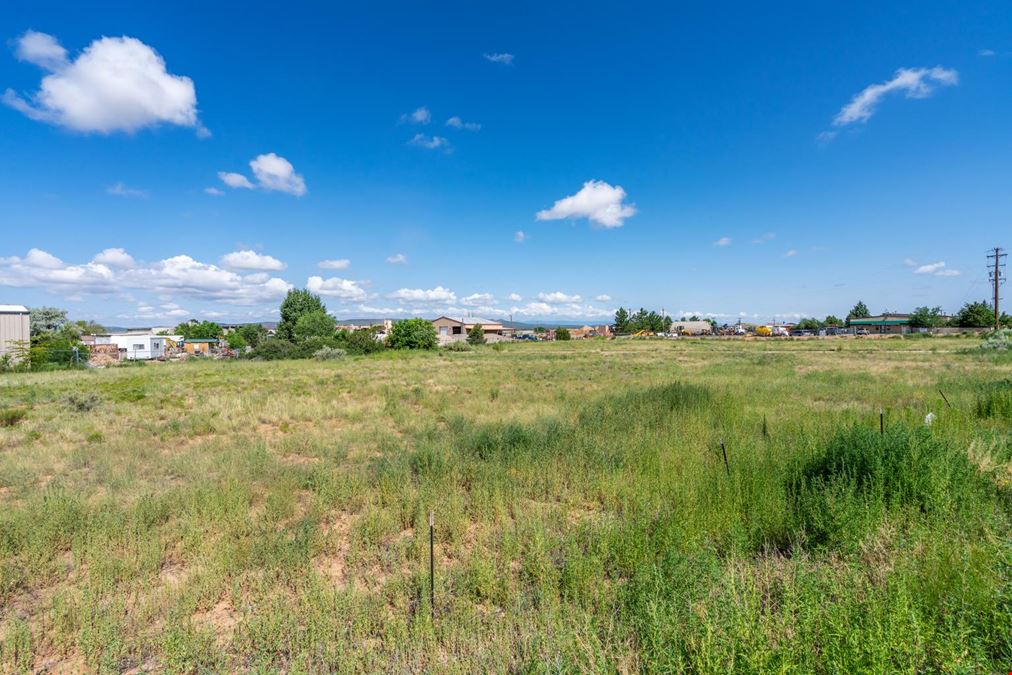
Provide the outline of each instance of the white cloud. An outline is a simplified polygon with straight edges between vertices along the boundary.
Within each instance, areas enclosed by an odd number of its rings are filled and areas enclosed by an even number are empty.
[[[724,236],[714,242],[714,246],[721,247],[725,247],[729,245],[732,241],[730,237]]]
[[[237,270],[252,270],[279,271],[285,269],[286,265],[281,261],[271,256],[260,254],[251,250],[242,250],[229,253],[221,257],[221,262],[224,267]]]
[[[609,302],[613,299],[608,295],[606,294],[602,294],[595,297],[595,301],[602,302]]]
[[[65,49],[51,35],[28,31],[17,40],[16,51],[18,58],[38,66],[50,73],[42,78],[39,90],[25,99],[9,88],[3,95],[4,103],[32,119],[58,125],[78,132],[111,133],[119,131],[131,133],[144,128],[164,123],[202,130],[197,113],[195,87],[191,78],[169,74],[163,59],[153,48],[132,37],[103,37],[94,41],[73,61],[69,60]]]
[[[340,270],[347,269],[350,265],[350,259],[331,259],[329,260],[323,260],[318,263],[318,267],[322,269],[329,269]]]
[[[439,136],[427,136],[421,133],[417,133],[413,138],[409,140],[408,144],[413,146],[431,150],[440,149],[449,152],[451,148],[450,142],[447,138]]]
[[[953,277],[960,276],[961,272],[957,270],[951,269],[943,269],[935,273],[934,276],[943,277]]]
[[[523,231],[518,231],[514,233],[514,241],[517,243],[523,243],[526,241],[527,237],[526,233]]]
[[[946,263],[943,261],[932,263],[918,266],[914,271],[915,274],[933,274],[945,267]]]
[[[360,301],[367,298],[368,294],[360,282],[334,277],[324,279],[319,276],[310,276],[307,281],[307,289],[322,296],[335,298],[344,301]]]
[[[582,297],[578,295],[569,295],[560,291],[555,292],[547,293],[540,293],[536,296],[541,302],[553,304],[572,303],[579,303]]]
[[[627,194],[621,186],[613,186],[603,181],[591,180],[586,182],[578,193],[556,201],[551,209],[539,211],[536,215],[537,220],[556,220],[568,218],[586,218],[606,228],[614,228],[621,227],[625,219],[637,214],[634,205],[622,203]]]
[[[403,114],[400,119],[401,123],[418,124],[429,124],[431,120],[431,114],[427,107],[421,106],[412,112]]]
[[[904,265],[908,267],[916,267],[918,266],[916,262],[912,259],[908,257],[904,259]]]
[[[776,238],[775,233],[768,232],[754,239],[753,239],[751,243],[756,245],[765,243],[772,240]]]
[[[223,191],[215,187],[206,187],[204,190],[205,193],[212,196],[220,196],[225,195]]]
[[[958,72],[953,69],[948,69],[937,66],[933,68],[902,68],[897,70],[893,78],[885,82],[868,86],[854,97],[835,117],[833,121],[834,126],[843,126],[857,122],[865,122],[871,118],[882,99],[893,92],[903,92],[907,98],[920,99],[929,97],[937,86],[953,86],[958,84]]]
[[[219,179],[226,185],[231,188],[254,189],[255,186],[251,183],[247,177],[239,173],[219,171],[218,174]]]
[[[439,286],[435,288],[431,289],[416,289],[402,288],[388,295],[389,298],[411,303],[430,302],[442,302],[449,303],[456,302],[456,295],[452,290]]]
[[[516,57],[510,53],[486,53],[482,56],[487,60],[491,62],[506,65],[511,65]]]
[[[281,191],[297,196],[303,196],[306,192],[305,181],[301,175],[295,172],[293,165],[288,160],[273,153],[261,154],[249,164],[261,188],[270,191]]]
[[[128,187],[122,182],[117,182],[117,183],[107,188],[106,192],[111,195],[129,197],[137,197],[144,198],[148,196],[148,192],[144,190]]]
[[[785,252],[784,257],[795,257],[797,254],[797,250],[795,249],[790,249]]]
[[[996,55],[995,51],[991,49],[982,49],[977,52],[978,56],[983,57],[992,57]]]
[[[479,131],[481,128],[481,124],[473,122],[464,122],[460,116],[451,116],[446,122],[446,126],[461,130],[474,131]]]
[[[512,302],[519,302],[523,300],[522,296],[516,293],[511,293],[508,295],[508,299]]]
[[[407,264],[407,257],[402,253],[397,253],[386,258],[386,262],[390,264],[398,264],[400,265]]]
[[[460,299],[460,303],[465,306],[472,307],[481,307],[486,308],[492,306],[495,302],[495,297],[489,293],[475,293]]]
[[[255,186],[245,175],[239,173],[219,171],[218,175],[222,182],[231,188],[252,189],[258,187],[266,191],[278,191],[302,197],[307,191],[306,184],[302,175],[295,172],[293,165],[285,158],[272,152],[259,155],[249,163],[257,183]]]
[[[550,317],[583,319],[588,320],[614,316],[612,310],[574,303],[562,305],[558,305],[541,302],[532,302],[525,305],[512,307],[510,313],[518,316],[537,317],[545,318]]]
[[[106,265],[110,267],[126,269],[133,268],[136,264],[135,259],[122,248],[107,248],[94,256],[92,262],[98,264]]]
[[[124,272],[117,280],[122,287],[140,289],[169,296],[178,294],[235,305],[251,305],[281,300],[293,286],[282,279],[265,275],[252,275],[248,278],[210,264],[199,262],[186,255],[178,255],[160,261],[149,266]]]

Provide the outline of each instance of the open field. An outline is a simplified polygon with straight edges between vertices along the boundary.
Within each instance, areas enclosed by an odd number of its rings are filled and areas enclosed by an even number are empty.
[[[976,341],[940,338],[832,341],[597,341],[514,345],[465,353],[391,353],[336,362],[194,362],[0,377],[0,405],[24,410],[0,431],[0,669],[58,671],[505,671],[1006,671],[1012,657],[1012,388],[986,388],[1012,375],[1009,358],[959,353]],[[436,515],[436,617],[429,615],[427,512]],[[879,435],[879,407],[885,408],[886,434]]]

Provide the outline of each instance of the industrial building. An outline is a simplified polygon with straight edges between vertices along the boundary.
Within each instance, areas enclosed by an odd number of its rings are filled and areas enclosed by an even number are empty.
[[[30,338],[30,329],[29,310],[23,305],[0,305],[0,357],[11,353],[12,360],[19,346],[28,346]]]

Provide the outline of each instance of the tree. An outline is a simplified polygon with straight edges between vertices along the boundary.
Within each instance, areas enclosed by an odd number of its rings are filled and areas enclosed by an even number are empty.
[[[338,333],[337,340],[338,345],[346,350],[349,354],[356,355],[368,354],[383,350],[385,347],[384,343],[376,338],[376,332],[371,329],[362,329],[351,331],[344,329]]]
[[[316,311],[322,311],[326,312],[326,308],[319,296],[304,289],[292,289],[287,294],[280,307],[280,313],[281,319],[277,328],[277,336],[282,339],[294,341],[296,337],[295,332],[295,324],[301,316]]]
[[[834,315],[830,314],[831,315],[827,315],[823,322],[826,327],[837,327],[843,325],[844,322]]]
[[[50,333],[54,332],[62,326],[67,323],[67,311],[54,307],[42,306],[44,307],[32,308],[29,311],[30,335],[33,337],[46,333]]]
[[[941,307],[928,308],[924,306],[922,307],[917,307],[911,315],[909,319],[909,326],[917,328],[932,328],[942,326],[945,322]]]
[[[254,348],[258,347],[268,336],[267,330],[261,323],[253,323],[243,325],[236,329],[236,332],[241,335],[248,345]]]
[[[102,325],[94,321],[78,320],[71,323],[80,335],[93,335],[106,333],[107,329]]]
[[[421,318],[414,318],[394,322],[388,337],[388,346],[397,349],[435,349],[438,344],[438,340],[435,328],[431,322]]]
[[[225,337],[229,348],[235,350],[242,350],[249,344],[240,332],[236,330],[231,332]]]
[[[563,327],[558,327],[555,332],[555,339],[558,341],[567,341],[571,340],[571,336],[570,332],[567,328]]]
[[[614,329],[615,333],[621,334],[629,332],[629,311],[621,307],[615,312],[614,325]]]
[[[335,319],[324,310],[316,310],[302,314],[296,321],[294,329],[294,334],[296,341],[301,342],[313,337],[324,338],[333,338],[335,335],[335,329],[336,323]]]
[[[972,303],[966,303],[954,317],[952,322],[959,327],[992,327],[994,324],[994,310],[987,302],[974,302]]]
[[[804,318],[799,321],[796,327],[800,330],[814,330],[816,331],[822,329],[822,325],[817,319],[813,318]]]
[[[480,324],[475,324],[468,332],[466,340],[468,344],[477,345],[485,344],[486,340],[483,326]]]
[[[175,330],[176,334],[183,336],[183,338],[188,340],[201,339],[213,339],[220,338],[223,333],[221,326],[215,322],[205,320],[199,323],[187,322],[182,323],[176,326]]]
[[[852,319],[861,319],[870,317],[871,315],[867,307],[860,299],[847,315],[846,321],[848,325]]]

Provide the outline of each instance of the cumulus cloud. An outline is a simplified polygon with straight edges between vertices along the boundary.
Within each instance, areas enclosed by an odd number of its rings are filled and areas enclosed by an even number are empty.
[[[602,302],[610,302],[612,298],[608,295],[606,294],[602,294],[595,297],[595,301]]]
[[[536,220],[557,220],[569,218],[586,218],[606,228],[622,227],[625,219],[637,214],[634,205],[623,203],[626,197],[626,191],[620,186],[613,186],[603,181],[591,180],[585,182],[581,190],[575,194],[556,201],[552,208],[540,211],[536,215]]]
[[[215,187],[207,187],[203,189],[205,193],[212,196],[220,196],[225,195],[223,191]]]
[[[539,293],[537,297],[539,301],[552,304],[573,303],[580,302],[582,296],[576,295],[569,295],[560,291],[548,293]]]
[[[431,114],[427,107],[422,106],[410,113],[402,114],[400,119],[401,123],[426,125],[430,123],[431,119]]]
[[[229,187],[237,189],[255,189],[253,183],[245,176],[240,173],[219,171],[218,176],[223,183]]]
[[[451,116],[446,122],[446,126],[460,130],[475,131],[479,131],[481,128],[481,124],[473,122],[464,122],[460,116]]]
[[[725,247],[729,245],[732,241],[730,237],[724,236],[714,242],[714,246],[721,247]]]
[[[522,296],[516,293],[511,293],[508,295],[508,299],[512,302],[519,302],[523,300]]]
[[[517,243],[523,243],[526,241],[527,237],[526,233],[523,231],[516,231],[514,234],[514,241]]]
[[[575,303],[560,305],[551,304],[543,302],[532,302],[524,305],[512,307],[510,311],[513,315],[532,317],[552,317],[586,319],[596,319],[614,316],[611,310]]]
[[[343,301],[360,301],[367,298],[368,294],[360,282],[334,277],[325,279],[319,276],[312,276],[308,278],[306,288],[312,292],[325,297],[331,297]]]
[[[224,267],[237,270],[248,270],[279,271],[285,269],[286,265],[281,261],[271,256],[257,253],[251,250],[241,250],[226,254],[221,258],[221,262]]]
[[[273,153],[261,154],[249,164],[261,188],[270,191],[274,190],[288,193],[297,196],[302,196],[307,192],[304,180],[300,174],[296,173],[292,164],[284,158]]]
[[[148,192],[144,190],[128,187],[122,182],[118,182],[113,185],[108,187],[106,191],[108,194],[116,196],[133,197],[143,198],[148,196]]]
[[[416,289],[402,288],[388,295],[389,298],[399,300],[403,302],[414,303],[434,302],[447,303],[456,302],[456,295],[452,290],[439,286],[431,289]]]
[[[52,35],[29,31],[17,39],[15,53],[19,59],[36,65],[49,73],[42,78],[38,91],[25,98],[8,88],[3,95],[4,103],[32,119],[87,133],[135,132],[146,127],[168,124],[194,128],[202,135],[207,135],[198,118],[195,88],[191,78],[169,74],[164,60],[153,48],[133,37],[103,37],[94,41],[74,60],[69,60],[67,52]]]
[[[340,270],[347,269],[350,265],[350,259],[331,259],[329,260],[323,260],[318,263],[318,267],[322,269],[329,269]]]
[[[128,290],[142,290],[161,296],[186,296],[208,301],[239,305],[252,305],[280,300],[292,286],[284,280],[264,274],[255,278],[244,277],[232,271],[197,261],[186,255],[175,256],[141,267],[123,249],[106,249],[85,264],[68,264],[44,250],[31,249],[24,258],[14,256],[0,259],[0,285],[19,287],[33,287],[64,295],[97,294],[120,294]]]
[[[459,299],[461,304],[468,307],[491,307],[495,302],[495,297],[489,293],[475,293]]]
[[[939,261],[932,263],[919,265],[908,257],[903,263],[909,267],[914,267],[913,273],[920,275],[928,275],[940,277],[953,277],[962,275],[960,271],[947,267],[945,261]]]
[[[959,83],[957,70],[937,66],[933,68],[902,68],[897,70],[893,78],[885,82],[870,85],[860,92],[846,105],[840,110],[833,120],[834,126],[843,126],[858,122],[866,122],[872,117],[881,101],[887,96],[893,93],[903,93],[907,99],[921,99],[929,97],[938,86],[953,86]]]
[[[134,258],[122,248],[107,248],[94,256],[92,263],[105,265],[114,268],[119,268],[126,269],[133,268],[136,264]]]
[[[439,136],[427,136],[421,133],[418,133],[408,141],[408,144],[413,146],[431,150],[442,149],[448,153],[451,148],[451,144],[447,138]]]
[[[516,57],[510,53],[486,53],[482,56],[488,61],[504,65],[511,65]]]
[[[266,191],[278,191],[302,197],[307,191],[303,176],[295,171],[294,166],[285,158],[272,152],[259,155],[249,163],[257,184],[252,183],[245,175],[239,173],[220,171],[218,175],[221,181],[229,187],[239,189],[253,189],[257,187]]]
[[[386,262],[390,264],[396,264],[400,265],[407,264],[407,257],[402,253],[397,253],[386,258]]]

